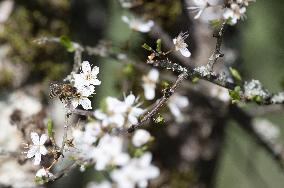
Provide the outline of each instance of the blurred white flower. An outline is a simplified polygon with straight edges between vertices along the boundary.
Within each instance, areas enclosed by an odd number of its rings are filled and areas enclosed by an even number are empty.
[[[256,0],[237,0],[237,3],[242,4],[246,6],[248,6],[250,2],[256,2]]]
[[[154,25],[154,21],[150,20],[147,21],[139,18],[129,18],[126,16],[122,16],[122,20],[129,25],[129,27],[133,30],[138,31],[144,33],[145,33],[149,32]]]
[[[102,126],[106,127],[108,126],[115,125],[115,127],[120,128],[124,125],[125,121],[124,113],[126,112],[126,108],[125,103],[113,97],[107,97],[106,100],[106,107],[105,111],[100,110],[96,110],[94,114],[97,119],[102,121]]]
[[[170,98],[167,104],[170,110],[174,117],[175,117],[176,121],[181,122],[184,120],[184,117],[181,111],[182,109],[186,108],[189,104],[188,98],[186,96],[182,96],[177,93],[170,97]]]
[[[48,169],[42,168],[40,169],[36,172],[36,177],[47,178],[49,178],[53,176],[54,175],[47,170]]]
[[[224,14],[223,12],[223,17],[228,20],[229,18],[232,25],[236,24],[238,20],[245,17],[246,7],[241,7],[237,4],[236,3],[232,3],[230,7],[231,8],[226,8]]]
[[[138,122],[138,117],[143,114],[144,110],[142,108],[138,108],[140,104],[136,104],[138,100],[133,94],[129,94],[126,98],[125,96],[124,102],[126,110],[127,116],[128,121],[133,125],[137,124]]]
[[[89,123],[88,123],[84,126],[84,130],[77,128],[72,129],[73,142],[76,149],[75,152],[78,152],[78,157],[83,159],[84,160],[92,160],[93,158],[94,148],[95,150],[94,144],[99,138],[103,132],[102,133],[101,125],[97,122],[91,122]]]
[[[112,188],[112,184],[111,183],[107,181],[104,181],[99,183],[95,182],[92,182],[88,183],[86,188]]]
[[[150,133],[148,131],[141,129],[137,130],[136,130],[133,137],[132,138],[132,142],[135,147],[139,147],[143,145],[149,141],[151,137]]]
[[[93,153],[96,164],[95,165],[95,169],[98,170],[103,170],[105,169],[107,165],[116,165],[120,166],[126,164],[129,160],[129,156],[127,153],[123,152],[123,140],[121,137],[113,136],[106,134],[100,139],[98,144]]]
[[[100,85],[101,83],[102,82],[97,79],[98,72],[99,74],[99,67],[96,66],[91,69],[90,63],[87,61],[83,61],[82,66],[82,72],[79,74],[73,74],[75,82],[74,85],[77,88],[81,88],[83,86],[96,85]]]
[[[271,122],[265,119],[257,119],[253,121],[253,126],[256,132],[262,136],[265,140],[269,142],[273,142],[277,140],[279,138],[280,134],[280,129],[275,125]]]
[[[142,188],[143,187],[147,187],[148,183],[148,180],[153,179],[159,176],[159,169],[151,164],[151,161],[152,157],[151,153],[148,152],[144,154],[139,158],[134,158],[129,161],[126,165],[121,167],[121,169],[114,170],[111,174],[111,176],[112,180],[116,183],[118,188],[135,188],[135,185]]]
[[[14,3],[14,1],[10,0],[5,0],[1,2],[0,3],[0,24],[6,22],[6,21],[9,17],[13,9]]]
[[[219,86],[213,86],[210,91],[210,95],[213,97],[215,97],[224,102],[229,102],[231,98],[227,89],[224,88]]]
[[[155,93],[156,85],[159,79],[159,71],[156,69],[151,69],[148,75],[144,75],[142,78],[143,84],[142,86],[144,90],[144,95],[147,100],[153,100],[155,96]]]
[[[197,12],[195,16],[194,15],[194,19],[198,19],[207,7],[211,5],[208,2],[208,0],[193,0],[193,1],[195,5],[195,6],[188,7],[187,9],[188,9],[194,12]]]
[[[41,155],[45,155],[47,154],[47,150],[44,145],[47,139],[47,135],[46,134],[42,134],[40,138],[36,132],[31,132],[31,138],[33,143],[34,144],[30,146],[28,151],[27,154],[27,158],[31,158],[34,157],[34,165],[39,165],[41,160]]]
[[[190,57],[191,55],[190,51],[186,48],[189,46],[185,43],[185,39],[189,36],[186,31],[184,34],[182,31],[177,37],[173,39],[173,41],[175,48],[176,51],[180,51],[181,54],[186,57]]]

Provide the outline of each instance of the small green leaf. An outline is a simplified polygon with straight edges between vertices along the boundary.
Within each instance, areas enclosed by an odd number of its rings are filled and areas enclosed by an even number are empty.
[[[229,90],[229,94],[231,98],[233,103],[234,103],[240,100],[241,99],[240,94],[241,89],[240,86],[237,86],[233,89],[235,90]]]
[[[211,26],[212,28],[213,26],[213,29],[219,28],[222,24],[222,20],[220,19],[213,19],[215,20],[210,20],[209,23]]]
[[[143,48],[149,51],[152,51],[152,48],[148,45],[145,43],[142,45]]]
[[[156,42],[156,47],[157,45],[156,50],[159,54],[161,51],[161,44],[162,40],[160,39],[159,38]]]
[[[192,83],[197,83],[199,80],[199,78],[197,77],[193,77],[192,79]]]
[[[49,138],[52,138],[53,136],[53,123],[51,119],[48,119],[47,126],[48,134]]]
[[[231,67],[229,67],[229,69],[234,79],[241,81],[242,80],[241,76],[237,70]]]
[[[261,104],[263,100],[264,99],[260,96],[254,96],[252,99],[253,101],[259,104]]]
[[[158,123],[163,123],[164,121],[164,120],[163,116],[159,113],[156,115],[157,116],[153,118],[155,123],[160,124]]]
[[[60,39],[60,44],[64,47],[65,47],[68,52],[74,52],[75,50],[75,49],[70,39],[66,36],[61,36]]]
[[[160,84],[163,88],[165,88],[169,87],[170,84],[166,81],[164,80],[162,80]]]

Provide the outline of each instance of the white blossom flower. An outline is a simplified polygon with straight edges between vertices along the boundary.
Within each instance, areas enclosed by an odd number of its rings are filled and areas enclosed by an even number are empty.
[[[14,3],[14,1],[10,0],[5,0],[1,2],[0,5],[0,24],[5,22],[9,17],[13,9]]]
[[[47,170],[48,169],[42,168],[40,169],[36,172],[36,177],[45,178],[49,178],[53,176],[54,175]]]
[[[151,69],[149,73],[148,74],[143,76],[142,78],[143,84],[142,86],[144,90],[144,95],[147,100],[153,100],[155,96],[155,93],[156,85],[159,79],[159,71],[156,69]]]
[[[139,147],[143,145],[149,141],[151,137],[150,133],[147,131],[142,129],[138,129],[140,130],[135,131],[134,136],[132,138],[132,142],[135,147]]]
[[[91,182],[87,184],[87,188],[112,188],[112,187],[111,183],[107,181],[104,181],[99,183],[95,182]]]
[[[41,160],[41,155],[45,155],[47,154],[47,150],[44,145],[47,139],[47,135],[46,134],[42,134],[40,138],[36,132],[31,132],[31,137],[33,144],[29,149],[27,153],[27,158],[31,158],[34,157],[34,165],[39,165]]]
[[[153,179],[159,176],[159,169],[151,164],[151,161],[152,157],[151,153],[148,152],[144,154],[139,158],[134,158],[128,163],[120,169],[115,170],[111,173],[111,177],[114,182],[117,183],[117,187],[120,188],[135,188],[135,185],[142,188],[143,187],[147,187],[148,183],[148,180]]]
[[[185,39],[189,36],[186,31],[184,34],[182,31],[177,37],[173,39],[173,41],[175,48],[176,51],[180,51],[181,54],[186,57],[190,57],[191,55],[190,51],[186,48],[189,46],[185,43]]]
[[[135,103],[137,103],[138,98],[137,98],[132,94],[130,94],[126,97],[125,98],[124,103],[126,107],[127,118],[130,124],[134,125],[138,123],[138,118],[142,113],[143,115],[144,110],[140,108],[137,107],[141,104],[136,104],[135,106]]]
[[[184,119],[184,117],[181,111],[182,109],[186,108],[189,104],[188,98],[186,96],[182,96],[178,94],[173,94],[175,95],[171,96],[167,104],[171,112],[175,118],[178,122],[182,122]]]
[[[107,165],[122,165],[126,164],[129,160],[129,156],[127,153],[123,152],[123,140],[121,137],[113,136],[106,134],[100,139],[98,144],[94,151],[93,155],[96,163],[95,165],[95,169],[98,170],[103,170],[105,169]]]
[[[106,100],[106,108],[104,113],[102,110],[96,110],[94,114],[97,119],[102,121],[102,126],[106,127],[111,125],[115,125],[117,128],[121,128],[124,125],[125,121],[124,113],[126,112],[126,105],[121,101],[113,97],[107,97]]]
[[[129,27],[133,30],[138,31],[144,33],[145,33],[149,32],[154,25],[154,21],[150,20],[147,21],[139,18],[129,18],[126,16],[122,16],[122,20],[129,25]]]
[[[271,122],[265,119],[255,119],[253,123],[253,127],[257,133],[261,135],[263,138],[269,142],[274,142],[278,139],[280,135],[280,131],[279,127],[278,127]]]
[[[210,95],[213,97],[215,97],[224,102],[229,102],[231,98],[227,89],[224,88],[219,86],[213,86],[210,90]]]
[[[89,122],[91,123],[87,123],[84,127],[86,128],[84,130],[78,129],[80,128],[72,129],[72,135],[74,140],[73,142],[75,146],[79,153],[79,157],[85,159],[83,160],[88,160],[93,159],[93,152],[91,152],[95,149],[93,145],[99,138],[102,133],[101,125],[97,122]]]
[[[256,0],[237,0],[238,5],[239,4],[242,4],[246,6],[248,6],[250,2],[256,2]]]
[[[246,7],[241,7],[237,4],[236,3],[232,3],[230,7],[231,8],[226,8],[225,12],[223,13],[223,17],[228,20],[229,19],[230,19],[230,23],[233,25],[237,23],[238,20],[245,17]]]
[[[193,0],[193,1],[195,5],[195,6],[188,7],[188,9],[192,11],[197,12],[197,13],[194,17],[194,19],[198,19],[207,7],[211,6],[210,5],[208,2],[208,0]]]
[[[79,74],[74,74],[73,76],[75,81],[74,86],[77,88],[81,88],[83,86],[96,85],[100,85],[101,83],[102,82],[97,79],[97,76],[99,72],[99,67],[96,66],[91,69],[90,63],[87,61],[83,61],[82,66],[82,72]]]
[[[74,107],[74,109],[78,107],[78,105],[81,105],[85,110],[92,109],[91,102],[88,98],[90,95],[94,93],[94,86],[90,85],[91,86],[81,86],[78,90],[79,95],[73,98],[72,97],[71,104],[73,109]]]

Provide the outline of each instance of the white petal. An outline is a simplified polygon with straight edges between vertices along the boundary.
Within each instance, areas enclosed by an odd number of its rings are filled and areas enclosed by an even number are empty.
[[[134,104],[135,100],[135,96],[132,94],[128,95],[125,99],[125,101],[126,105],[131,106]]]
[[[155,88],[154,88],[150,85],[149,84],[145,84],[143,85],[144,91],[144,95],[147,100],[153,100],[155,97]]]
[[[95,76],[99,73],[99,67],[95,66],[96,67],[93,67],[92,71],[92,75]]]
[[[48,138],[46,134],[42,134],[40,138],[40,145],[42,145],[46,142],[47,138]]]
[[[137,30],[141,32],[146,33],[150,31],[154,24],[154,22],[150,20],[151,21],[149,21],[146,23],[142,23],[138,25]]]
[[[153,81],[156,82],[158,81],[159,77],[159,71],[156,69],[151,69],[149,73],[148,74],[148,78]]]
[[[198,19],[201,15],[203,13],[204,9],[201,9],[194,17],[194,19]]]
[[[31,146],[29,150],[28,149],[27,158],[32,158],[35,154],[37,152],[38,146]]]
[[[94,113],[94,115],[97,119],[102,120],[106,118],[106,114],[99,110],[96,110]]]
[[[34,165],[39,165],[41,160],[41,155],[38,151],[35,155],[34,161]]]
[[[82,65],[82,69],[83,73],[87,73],[91,72],[91,67],[88,61],[83,61]]]
[[[77,99],[73,99],[71,102],[71,104],[74,109],[78,107],[77,106],[79,105],[79,100]]]
[[[90,84],[95,85],[100,85],[101,83],[101,81],[97,79],[92,79],[90,82]]]
[[[122,18],[123,22],[127,23],[128,25],[130,21],[128,17],[126,16],[122,16]]]
[[[34,145],[39,145],[40,143],[39,139],[39,135],[35,132],[31,132],[31,138]]]
[[[40,146],[40,154],[45,155],[47,154],[47,148],[46,150],[45,146]]]
[[[92,109],[91,102],[88,98],[84,98],[80,99],[79,103],[80,103],[85,110]]]
[[[128,115],[128,120],[132,125],[136,125],[138,122],[138,121],[137,117],[136,117],[132,115]]]
[[[190,51],[186,48],[181,48],[180,51],[182,55],[186,57],[190,57],[191,55]]]

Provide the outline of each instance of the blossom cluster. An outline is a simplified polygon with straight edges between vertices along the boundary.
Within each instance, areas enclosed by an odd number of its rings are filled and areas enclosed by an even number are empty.
[[[99,67],[95,66],[96,67],[91,68],[90,63],[87,61],[83,61],[82,66],[82,72],[78,74],[73,74],[74,80],[74,87],[77,88],[78,96],[73,98],[71,102],[73,108],[75,108],[79,105],[81,105],[84,109],[89,110],[87,109],[92,109],[91,102],[91,101],[87,98],[93,94],[94,94],[95,88],[96,85],[100,85],[101,83],[102,82],[97,79],[97,76],[99,72]]]
[[[149,132],[145,130],[137,130],[134,134],[130,146],[127,146],[127,142],[126,138],[108,134],[106,134],[103,126],[99,122],[95,121],[86,124],[83,129],[76,128],[72,130],[75,148],[79,148],[72,154],[78,160],[84,161],[88,161],[88,164],[94,164],[94,170],[100,171],[112,169],[109,173],[113,183],[120,188],[133,188],[136,184],[140,187],[146,187],[148,180],[155,178],[159,175],[159,169],[151,164],[152,155],[148,152],[136,157],[132,157],[127,150],[130,147],[138,149],[150,141],[151,136]],[[111,188],[111,183],[106,180],[101,184]],[[91,187],[99,187],[98,183],[93,183],[88,186]],[[80,168],[84,170],[84,167]]]
[[[223,8],[218,0],[193,0],[193,5],[187,8],[192,12],[196,12],[194,19],[198,19],[199,18],[205,13],[206,13],[204,21],[205,20],[209,20],[222,19],[222,18],[226,20],[229,24],[234,25],[238,22],[237,21],[246,17],[245,15],[246,9],[250,2],[255,2],[255,0],[229,0],[226,4],[226,8]]]

